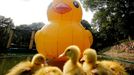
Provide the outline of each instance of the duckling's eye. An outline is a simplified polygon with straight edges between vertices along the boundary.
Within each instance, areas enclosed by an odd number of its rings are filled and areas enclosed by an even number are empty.
[[[68,53],[69,52],[72,50],[68,49]]]
[[[79,5],[77,1],[74,1],[73,3],[76,8],[79,8]]]
[[[40,61],[45,60],[41,57],[37,59]]]
[[[54,74],[56,71],[57,70],[53,70]]]

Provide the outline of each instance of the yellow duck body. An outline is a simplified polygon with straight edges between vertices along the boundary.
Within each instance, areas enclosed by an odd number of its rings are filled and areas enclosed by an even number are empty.
[[[35,72],[35,74],[33,75],[63,75],[62,71],[57,67],[53,66],[47,66],[45,67],[44,67]]]
[[[87,75],[115,75],[113,71],[112,73],[112,70],[105,66],[105,64],[103,64],[99,61],[97,61],[97,54],[95,50],[93,49],[86,49],[83,53],[83,57],[81,59],[82,62],[84,59],[83,67],[84,73],[85,71]]]
[[[48,6],[48,11],[47,16],[48,14],[48,19],[50,23],[41,28],[35,35],[36,49],[37,47],[38,52],[43,54],[47,56],[50,58],[60,60],[65,60],[64,58],[62,59],[57,59],[57,56],[62,53],[65,49],[67,47],[70,45],[76,45],[80,47],[82,53],[84,49],[88,48],[92,45],[93,39],[92,35],[90,31],[84,29],[80,22],[82,17],[82,10],[79,3],[77,1],[73,0],[53,0],[53,1],[49,7]],[[73,5],[75,4],[76,6]],[[77,6],[79,7],[76,7]]]
[[[66,62],[63,68],[63,75],[85,75],[85,73],[82,68],[82,65],[78,62],[74,64],[73,64],[71,60],[70,60]]]
[[[35,74],[33,73],[42,67],[46,65],[45,63],[45,59],[44,55],[40,54],[37,54],[33,56],[32,61],[23,61],[19,63],[9,70],[9,72],[5,75],[30,75]]]
[[[63,75],[85,75],[85,73],[82,68],[82,66],[79,61],[80,54],[80,50],[77,46],[73,45],[72,45],[68,47],[67,47],[64,52],[59,56],[61,57],[62,56],[66,56],[70,59],[64,64],[63,69]]]
[[[110,69],[116,74],[114,75],[128,75],[125,69],[120,63],[113,61],[108,61],[104,60],[100,62]]]

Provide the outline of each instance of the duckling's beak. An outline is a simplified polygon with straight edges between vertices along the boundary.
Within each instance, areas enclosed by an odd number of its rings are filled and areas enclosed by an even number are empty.
[[[44,65],[48,65],[47,61],[44,61]]]
[[[55,11],[60,14],[64,14],[72,10],[72,8],[68,5],[62,2],[57,4],[54,6]]]
[[[86,61],[85,60],[85,58],[83,57],[79,60],[82,62]]]
[[[65,52],[64,52],[57,57],[59,58],[64,57],[65,56]]]

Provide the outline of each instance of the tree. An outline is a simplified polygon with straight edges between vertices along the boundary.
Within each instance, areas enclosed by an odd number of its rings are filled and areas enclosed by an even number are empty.
[[[33,30],[38,30],[42,28],[45,24],[43,22],[39,22],[37,23],[33,23],[28,26]]]
[[[130,17],[129,11],[130,13],[129,6],[130,8],[129,3],[131,3],[127,0],[81,0],[81,1],[83,5],[86,9],[92,9],[90,10],[97,12],[94,15],[93,19],[92,24],[98,26],[97,29],[98,29],[98,33],[95,34],[96,36],[95,35],[97,42],[100,40],[102,41],[98,42],[101,43],[102,46],[104,42],[107,46],[108,46],[112,45],[116,43],[121,40],[126,39],[129,37],[131,37],[132,38],[134,34],[133,31],[134,33],[134,27],[133,25],[128,23],[129,15]]]
[[[12,19],[10,18],[5,18],[4,16],[0,16],[0,48],[2,48],[6,47],[7,42],[8,40],[9,34],[11,29],[14,28],[14,24]]]
[[[25,24],[24,24],[17,26],[16,26],[14,35],[12,43],[14,44],[14,47],[24,48],[28,48],[29,44],[32,31],[36,31],[40,29],[42,27],[44,26],[42,25],[46,25],[44,23],[40,22],[36,23],[33,23],[29,25]]]

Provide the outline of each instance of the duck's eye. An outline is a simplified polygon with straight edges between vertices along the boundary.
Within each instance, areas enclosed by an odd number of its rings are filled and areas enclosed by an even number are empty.
[[[74,1],[73,3],[76,8],[79,8],[79,5],[77,1]]]

